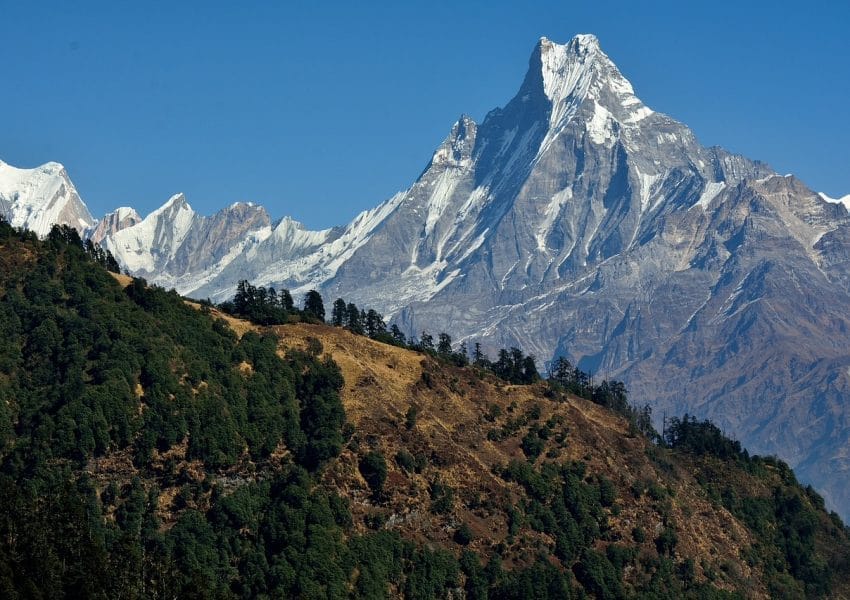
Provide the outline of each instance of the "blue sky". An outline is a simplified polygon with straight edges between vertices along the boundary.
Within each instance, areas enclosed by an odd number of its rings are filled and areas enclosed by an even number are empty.
[[[793,172],[815,189],[836,196],[850,193],[850,2],[610,2],[350,2],[39,2],[0,0],[0,37],[3,49],[0,73],[0,159],[25,168],[53,160],[63,163],[95,216],[120,205],[133,205],[144,215],[181,190],[196,210],[209,214],[239,199],[262,203],[274,218],[289,214],[313,228],[341,224],[411,184],[461,112],[479,120],[491,109],[505,104],[520,86],[530,54],[540,35],[563,43],[577,33],[593,32],[646,104],[688,124],[705,145],[717,144],[769,163],[781,173]]]

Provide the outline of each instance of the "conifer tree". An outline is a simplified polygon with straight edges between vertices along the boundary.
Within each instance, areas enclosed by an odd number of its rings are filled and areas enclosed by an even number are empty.
[[[279,303],[281,308],[287,312],[293,312],[294,306],[294,301],[288,289],[282,289],[279,293]]]
[[[354,303],[349,303],[347,307],[347,321],[346,325],[349,330],[358,335],[363,335],[364,331],[363,323],[361,319],[361,312]]]
[[[341,298],[337,298],[334,303],[332,309],[332,325],[339,327],[343,327],[347,324],[348,316],[348,309],[345,301]]]
[[[452,352],[452,341],[450,335],[446,333],[440,333],[438,336],[437,352],[442,355],[450,355]]]
[[[325,318],[325,311],[321,295],[315,290],[310,290],[305,294],[304,303],[304,307],[303,309],[305,313],[323,322]]]
[[[522,382],[528,384],[536,382],[540,377],[536,365],[534,356],[528,355],[522,360]]]
[[[489,361],[486,355],[482,350],[480,342],[475,342],[473,349],[472,361],[474,365],[479,366],[483,366]]]
[[[432,351],[434,348],[434,344],[433,337],[424,330],[423,330],[421,334],[419,344],[420,348],[424,351]]]
[[[406,337],[404,333],[400,330],[397,324],[393,324],[390,329],[390,333],[395,343],[402,346],[406,345]]]
[[[366,314],[365,323],[364,322],[366,333],[370,338],[374,338],[381,334],[386,332],[386,326],[383,320],[383,317],[373,309],[369,309]]]

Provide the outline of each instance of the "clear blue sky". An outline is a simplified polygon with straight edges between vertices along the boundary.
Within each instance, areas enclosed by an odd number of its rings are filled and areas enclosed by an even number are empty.
[[[833,1],[595,2],[438,2],[38,2],[0,0],[0,159],[18,166],[33,166],[51,160],[63,162],[95,216],[119,205],[133,205],[144,215],[181,190],[196,210],[209,214],[239,199],[260,202],[276,217],[289,214],[315,228],[341,224],[411,184],[461,112],[480,120],[493,107],[504,105],[520,86],[531,50],[541,35],[563,43],[577,33],[593,32],[647,104],[690,125],[704,144],[715,144],[766,161],[780,172],[794,172],[816,190],[835,196],[850,193],[850,2]]]

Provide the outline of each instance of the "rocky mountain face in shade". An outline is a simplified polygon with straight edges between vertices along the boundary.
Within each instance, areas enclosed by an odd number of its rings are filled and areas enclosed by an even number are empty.
[[[60,163],[51,162],[33,169],[20,169],[0,161],[0,215],[15,227],[24,227],[43,237],[47,234],[54,223],[67,224],[82,232],[93,226],[95,221],[80,198],[64,167]]]
[[[134,209],[127,207],[121,207],[103,216],[87,234],[90,239],[95,243],[99,244],[105,241],[106,238],[113,235],[121,230],[132,226],[142,221],[142,219]]]
[[[515,344],[544,362],[561,355],[599,376],[625,380],[635,403],[651,403],[658,419],[687,412],[710,418],[754,452],[778,454],[826,496],[828,504],[850,518],[850,218],[846,204],[815,193],[792,176],[779,176],[765,164],[715,148],[702,147],[686,126],[645,106],[593,36],[581,35],[562,45],[543,38],[534,50],[518,94],[504,107],[490,112],[480,124],[461,116],[414,185],[342,227],[312,232],[288,218],[272,224],[262,208],[238,203],[210,218],[197,215],[179,195],[140,222],[111,230],[103,242],[129,271],[193,297],[223,300],[231,296],[239,279],[291,289],[296,297],[312,287],[321,291],[328,304],[338,297],[383,311],[409,333],[449,331],[456,341],[481,342],[488,351]]]

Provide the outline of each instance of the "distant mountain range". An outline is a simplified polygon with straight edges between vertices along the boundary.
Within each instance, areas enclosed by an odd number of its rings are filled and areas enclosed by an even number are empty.
[[[287,217],[274,223],[262,206],[237,203],[208,218],[197,214],[180,194],[143,219],[131,209],[120,209],[95,223],[61,166],[53,163],[26,172],[0,163],[0,208],[12,222],[44,234],[52,221],[68,222],[110,249],[127,271],[190,296],[222,300],[231,296],[239,279],[290,289],[296,296],[315,287],[330,301],[338,297],[385,312],[408,333],[449,331],[456,341],[481,342],[488,351],[515,344],[545,362],[561,355],[597,375],[625,380],[634,402],[652,404],[657,419],[686,412],[710,418],[754,452],[780,455],[826,496],[828,504],[850,519],[850,196],[835,200],[813,192],[793,176],[780,176],[765,164],[716,148],[702,147],[686,126],[645,106],[593,36],[580,34],[563,46],[542,38],[530,57],[528,72],[516,96],[503,108],[492,110],[480,124],[462,115],[414,185],[341,227],[312,232]]]

